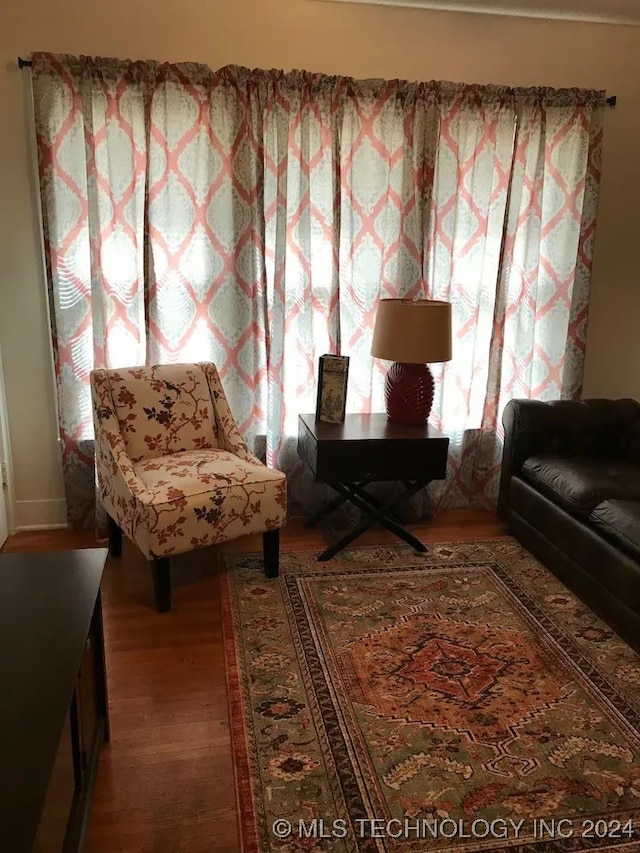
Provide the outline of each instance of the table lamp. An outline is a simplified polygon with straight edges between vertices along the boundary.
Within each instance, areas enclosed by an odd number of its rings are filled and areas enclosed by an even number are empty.
[[[374,357],[394,361],[386,376],[385,387],[387,417],[392,422],[410,425],[424,424],[428,418],[433,404],[434,380],[427,362],[444,362],[451,359],[451,303],[419,299],[382,299],[379,303],[375,323],[371,353]]]

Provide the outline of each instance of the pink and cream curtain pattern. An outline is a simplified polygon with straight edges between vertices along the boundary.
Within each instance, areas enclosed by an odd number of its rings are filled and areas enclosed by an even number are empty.
[[[476,325],[475,344],[481,346],[463,385],[457,384],[460,395],[456,412],[448,408],[451,379],[461,377],[461,364],[446,365],[442,379],[445,399],[440,406],[441,426],[464,423],[463,433],[457,437],[445,499],[449,505],[495,506],[502,452],[502,412],[508,400],[519,397],[544,400],[581,398],[593,249],[601,167],[604,92],[539,90],[514,90],[515,123],[508,175],[498,174],[501,200],[507,192],[499,236],[494,226],[484,242],[484,263],[490,271],[486,287],[469,292],[469,274],[464,270],[467,247],[462,242],[469,229],[461,226],[461,243],[451,248],[452,273],[430,275],[437,298],[452,300],[457,311],[457,337],[469,325]],[[449,227],[434,227],[435,242],[449,245]]]
[[[295,453],[298,412],[314,411],[317,358],[328,351],[351,355],[348,411],[382,411],[385,365],[369,356],[373,322],[379,297],[425,295],[454,302],[454,358],[440,372],[434,420],[453,437],[449,480],[435,496],[444,505],[492,504],[496,498],[501,409],[510,396],[576,397],[580,390],[600,160],[603,94],[573,90],[553,91],[394,81],[364,81],[306,73],[134,62],[35,54],[32,70],[48,280],[69,515],[74,524],[93,519],[92,425],[89,370],[158,363],[213,361],[218,367],[232,411],[250,447],[289,474],[298,501],[311,494]]]

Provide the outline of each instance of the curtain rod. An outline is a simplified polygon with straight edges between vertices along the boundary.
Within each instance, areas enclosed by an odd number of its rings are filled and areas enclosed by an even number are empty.
[[[21,57],[18,57],[18,67],[21,69],[27,68],[32,66],[31,60],[25,59]],[[615,95],[607,97],[606,102],[609,107],[615,108],[617,104],[617,97],[618,96]]]

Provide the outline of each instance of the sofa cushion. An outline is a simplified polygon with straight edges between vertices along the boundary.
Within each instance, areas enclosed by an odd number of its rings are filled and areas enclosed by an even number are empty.
[[[635,558],[640,560],[640,501],[608,500],[599,504],[589,516],[589,523],[600,532],[602,536]]]
[[[566,458],[550,456],[532,456],[527,459],[522,468],[522,477],[568,511],[580,515],[589,515],[596,506],[607,499],[628,500],[640,500],[640,465],[621,460],[602,459]]]

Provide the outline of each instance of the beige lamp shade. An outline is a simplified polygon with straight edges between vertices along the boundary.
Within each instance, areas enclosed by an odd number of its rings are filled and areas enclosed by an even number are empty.
[[[448,361],[452,357],[451,334],[451,304],[447,302],[426,300],[394,299],[382,299],[379,303],[376,318],[371,352],[374,357],[402,363],[422,364]]]

